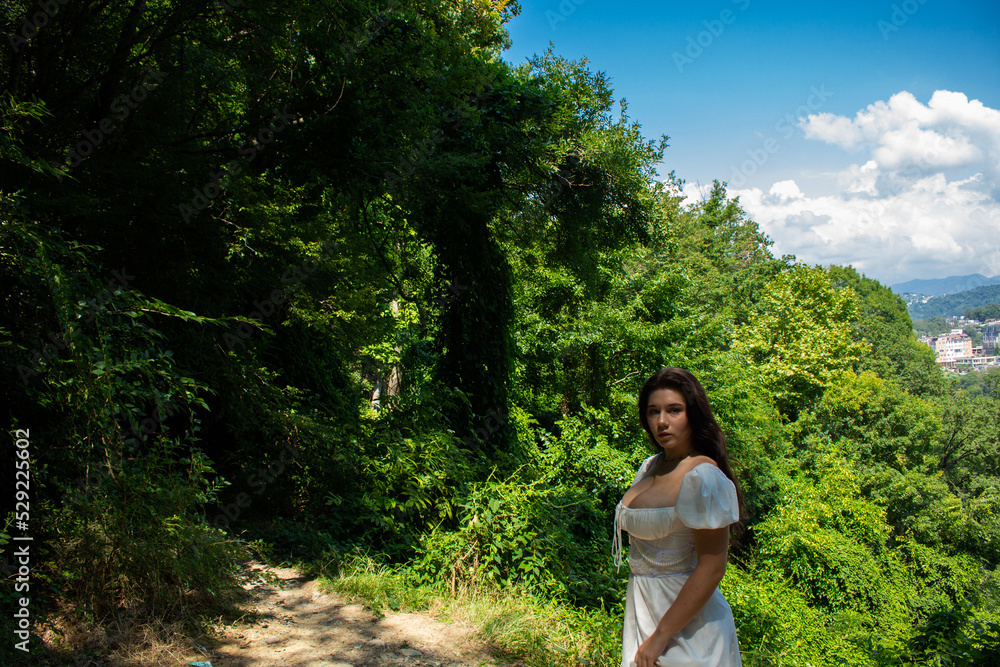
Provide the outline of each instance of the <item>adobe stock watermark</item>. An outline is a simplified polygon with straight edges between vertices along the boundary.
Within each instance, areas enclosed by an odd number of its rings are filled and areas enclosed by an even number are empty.
[[[22,641],[14,643],[15,648],[29,653],[30,632],[32,623],[29,605],[30,601],[31,580],[32,560],[30,549],[33,537],[29,535],[31,491],[31,451],[30,429],[17,429],[14,434],[15,438],[15,449],[18,458],[14,491],[15,526],[23,534],[12,538],[17,548],[13,552],[18,567],[13,590],[26,596],[17,599],[18,610],[13,614],[14,634]]]
[[[683,52],[676,51],[672,52],[672,59],[679,73],[683,73],[684,67],[691,64],[724,33],[726,27],[735,22],[737,15],[732,9],[726,8],[720,12],[718,18],[701,22],[706,29],[694,35],[689,35],[686,40],[687,44]],[[731,0],[741,11],[745,11],[750,5],[751,0]]]
[[[261,323],[273,316],[289,298],[284,289],[276,288],[266,297],[254,300],[252,304],[254,309],[247,315],[248,320],[240,321],[235,333],[223,333],[223,340],[228,351],[244,346],[254,333],[255,327],[249,320],[255,320]],[[308,257],[285,270],[281,276],[283,287],[288,288],[301,283],[322,266],[323,262],[334,257],[335,248],[331,240],[327,239],[321,245],[321,254],[317,257]],[[442,307],[456,301],[461,293],[468,289],[468,286],[451,281],[446,288],[441,290],[431,302],[435,306]]]
[[[7,36],[15,54],[19,53],[20,49],[28,44],[39,33],[40,29],[47,25],[55,15],[59,12],[60,6],[68,4],[69,0],[40,0],[37,4],[38,10],[26,16],[22,23],[20,30],[14,33],[8,33]]]
[[[274,114],[268,124],[258,130],[255,136],[247,140],[236,152],[241,157],[228,162],[219,172],[210,172],[210,181],[200,188],[191,188],[194,194],[188,204],[179,204],[179,211],[184,221],[188,222],[192,216],[204,209],[227,188],[233,178],[243,173],[245,167],[257,157],[258,152],[274,141],[277,134],[298,120],[297,114],[289,113],[287,105],[280,110],[273,109]]]
[[[587,0],[562,0],[558,6],[558,13],[551,10],[545,11],[545,17],[548,21],[551,29],[556,30],[558,24],[566,21],[576,10],[577,6],[581,5]]]
[[[350,61],[356,52],[362,48],[384,29],[395,9],[395,0],[386,9],[375,12],[370,16],[372,25],[368,28],[368,22],[355,28],[348,38],[339,43],[339,49],[346,62]],[[213,0],[220,13],[228,12],[236,15],[235,9],[243,6],[245,0]]]
[[[52,361],[57,358],[60,352],[66,349],[73,338],[73,329],[68,332],[59,334],[51,332],[46,336],[50,342],[40,341],[41,345],[29,354],[30,365],[18,365],[16,369],[23,383],[27,385],[30,379],[42,373],[42,368],[48,361]],[[85,309],[80,315],[81,319],[86,312],[86,318],[81,320],[85,324],[91,324],[95,319],[97,314],[107,309],[121,289],[125,289],[135,276],[128,274],[125,267],[119,271],[111,271],[112,279],[108,281],[107,287],[99,292],[85,304]]]
[[[1000,277],[1000,250],[995,250],[984,258],[984,260],[982,272],[988,277]]]
[[[311,275],[320,269],[324,261],[333,257],[335,250],[332,240],[328,238],[321,243],[321,251],[319,257],[307,257],[300,262],[289,267],[283,272],[281,277],[282,283],[286,288],[298,285]],[[248,314],[248,318],[262,322],[272,316],[289,298],[283,288],[276,288],[267,296],[252,302],[254,310]],[[229,351],[245,345],[254,332],[254,326],[248,321],[241,321],[236,329],[236,334],[227,333],[223,334],[223,339]]]
[[[395,10],[395,0],[386,9],[375,12],[370,16],[371,26],[367,21],[361,26],[356,27],[347,38],[339,43],[338,47],[345,62],[351,62],[356,52],[372,41],[385,27]],[[227,12],[236,14],[235,9],[244,5],[244,0],[214,0],[220,14]]]
[[[156,88],[168,75],[159,69],[147,68],[145,79],[134,87],[126,94],[121,95],[112,102],[110,110],[114,117],[104,117],[90,129],[82,132],[82,139],[68,151],[63,164],[53,161],[49,164],[56,169],[66,168],[58,176],[59,182],[77,167],[101,145],[106,137],[118,130],[121,125],[116,125],[114,121],[121,123],[148,97],[150,91]]]
[[[564,191],[572,189],[575,184],[571,179],[577,169],[587,166],[585,158],[574,150],[565,156],[566,165],[553,175],[554,177],[545,183],[544,187],[537,197],[537,204],[543,208],[550,206]],[[528,231],[525,216],[518,216],[512,226],[515,235],[523,234]]]
[[[562,168],[556,174],[555,180],[549,183],[545,192],[540,199],[541,206],[547,206],[566,189],[572,187],[572,183],[570,179],[576,169],[584,163],[582,157],[574,151],[566,156],[567,166]]]
[[[223,339],[228,351],[232,351],[238,347],[243,347],[253,334],[256,327],[251,324],[249,320],[256,320],[262,323],[276,312],[278,308],[286,302],[288,298],[285,292],[280,289],[274,289],[268,297],[252,301],[254,310],[249,313],[246,320],[241,320],[236,328],[236,333],[223,333]]]
[[[440,293],[431,303],[440,307],[447,305],[457,300],[459,295],[463,292],[468,289],[468,286],[457,283],[454,281],[448,281],[447,290],[442,289]],[[447,294],[450,290],[451,294]]]
[[[794,113],[788,112],[775,123],[774,129],[781,133],[780,137],[766,137],[758,148],[747,149],[746,153],[748,158],[739,165],[731,165],[732,177],[727,183],[728,187],[738,188],[745,184],[747,177],[754,174],[776,153],[780,150],[782,143],[793,135],[799,119],[819,110],[833,94],[822,84],[818,87],[812,85],[810,89],[811,93],[805,103],[796,108]]]
[[[883,41],[888,41],[890,34],[897,31],[908,22],[910,18],[918,12],[922,5],[926,4],[927,0],[904,0],[901,4],[892,4],[889,20],[880,19],[876,24],[883,37]]]
[[[395,1],[387,9],[374,13],[371,17],[372,27],[357,26],[348,38],[340,42],[339,47],[342,56],[346,62],[350,62],[356,53],[374,39],[386,26],[395,9]]]
[[[244,4],[242,0],[230,0],[227,2],[224,0],[214,0],[214,3],[221,13],[227,11],[235,14],[234,7],[240,7]]]

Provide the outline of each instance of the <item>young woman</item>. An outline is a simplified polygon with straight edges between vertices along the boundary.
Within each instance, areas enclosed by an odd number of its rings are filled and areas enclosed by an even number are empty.
[[[616,564],[621,566],[621,531],[629,532],[629,577],[623,633],[622,667],[730,667],[742,665],[732,611],[717,587],[726,570],[730,525],[740,521],[741,495],[727,458],[725,439],[711,411],[704,389],[692,374],[681,368],[665,368],[653,375],[642,388],[638,401],[640,420],[656,453],[641,464],[632,485],[616,508],[613,552]]]

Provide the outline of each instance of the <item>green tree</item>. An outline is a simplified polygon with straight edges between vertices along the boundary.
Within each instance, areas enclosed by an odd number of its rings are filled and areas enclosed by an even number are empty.
[[[874,280],[858,274],[852,267],[831,266],[828,270],[834,285],[839,288],[850,287],[858,298],[858,318],[855,323],[856,339],[870,344],[870,352],[863,356],[859,364],[859,370],[869,370],[886,379],[898,379],[907,391],[920,396],[941,396],[946,392],[945,378],[936,363],[935,354],[929,347],[916,341],[912,333],[913,325],[903,300],[888,288]]]
[[[1000,319],[1000,304],[996,303],[992,303],[976,308],[967,308],[963,314],[966,319],[970,319],[982,321]]]
[[[780,576],[790,578],[812,604],[831,615],[854,642],[873,641],[884,651],[899,653],[910,638],[909,610],[907,604],[909,585],[908,576],[897,555],[885,547],[888,534],[884,508],[863,497],[852,467],[832,449],[821,452],[812,475],[799,474],[783,485],[784,502],[754,529],[760,540],[760,565]],[[878,637],[873,636],[873,629],[878,627]]]
[[[932,336],[947,333],[953,328],[952,322],[948,321],[943,317],[939,316],[926,319],[913,319],[913,325],[915,332],[919,335],[930,335]]]
[[[971,489],[979,485],[984,478],[1000,478],[1000,425],[997,420],[1000,415],[995,401],[983,396],[970,397],[960,391],[943,401],[942,429],[934,444],[933,451],[937,458],[939,468],[952,486],[961,489]]]
[[[936,406],[923,399],[910,395],[895,381],[883,379],[869,370],[856,375],[852,372],[843,372],[831,381],[814,411],[803,419],[802,430],[814,434],[818,428],[832,440],[846,440],[849,454],[856,461],[869,464],[877,461],[900,470],[922,465],[941,429],[940,417]]]
[[[837,372],[848,368],[859,361],[867,346],[854,340],[852,325],[858,314],[854,292],[850,288],[836,289],[825,270],[797,265],[778,276],[767,284],[764,295],[746,324],[737,328],[733,348],[745,362],[760,368],[767,386],[784,415],[793,418],[799,410],[818,398]]]

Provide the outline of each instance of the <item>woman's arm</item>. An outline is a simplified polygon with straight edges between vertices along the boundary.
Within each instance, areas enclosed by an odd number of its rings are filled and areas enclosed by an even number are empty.
[[[698,563],[678,594],[677,598],[661,619],[652,635],[641,644],[634,659],[638,667],[656,667],[656,661],[665,650],[672,637],[689,623],[694,616],[701,610],[723,578],[726,569],[729,537],[729,526],[717,529],[694,530],[694,541],[698,559]]]

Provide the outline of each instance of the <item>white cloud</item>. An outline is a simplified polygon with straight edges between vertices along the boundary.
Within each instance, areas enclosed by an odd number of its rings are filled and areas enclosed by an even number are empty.
[[[800,119],[800,125],[804,130],[807,138],[816,139],[839,146],[848,150],[853,150],[859,148],[863,140],[863,135],[859,127],[847,118],[824,112],[816,115],[809,115],[807,119]]]
[[[881,172],[903,172],[911,177],[939,171],[964,168],[981,170],[987,178],[982,184],[995,194],[1000,192],[1000,111],[985,106],[978,100],[969,100],[964,93],[937,90],[925,106],[908,92],[903,91],[892,96],[888,102],[879,101],[858,112],[853,119],[828,113],[812,114],[799,121],[805,136],[849,150],[867,150]]]
[[[890,284],[916,277],[939,277],[980,272],[990,276],[999,274],[997,240],[1000,229],[1000,205],[984,193],[966,188],[966,181],[947,182],[941,174],[919,180],[909,191],[883,197],[857,196],[847,193],[829,196],[789,198],[777,202],[757,188],[733,191],[746,211],[775,242],[777,252],[795,254],[799,260],[809,263],[852,265],[861,272]]]
[[[880,138],[880,144],[871,152],[875,162],[883,168],[890,170],[898,170],[910,166],[917,166],[923,169],[950,168],[970,165],[981,161],[983,156],[979,149],[972,145],[966,136],[950,136],[931,130],[920,129],[916,123],[908,123],[902,127],[885,133]]]
[[[874,160],[870,160],[863,165],[852,165],[838,175],[838,181],[840,185],[846,192],[851,193],[865,194],[873,196],[877,195],[877,182],[879,173],[877,164]]]
[[[769,191],[769,195],[778,201],[786,201],[790,199],[801,199],[803,195],[794,180],[785,180],[773,184]]]
[[[1000,112],[960,93],[938,90],[926,105],[906,91],[870,105],[851,118],[827,113],[811,115],[799,122],[807,137],[867,155],[834,176],[840,191],[833,195],[812,197],[802,192],[794,178],[777,181],[766,191],[757,187],[729,191],[775,243],[775,252],[795,254],[801,262],[849,265],[888,284],[919,277],[938,277],[979,272],[992,276],[1000,273]],[[687,197],[700,199],[706,194],[697,188],[685,189]]]

